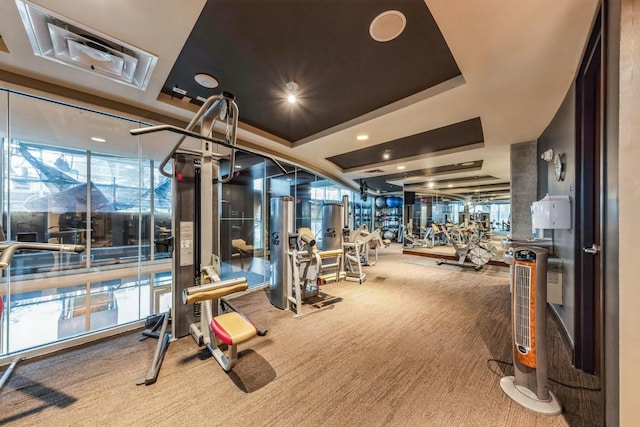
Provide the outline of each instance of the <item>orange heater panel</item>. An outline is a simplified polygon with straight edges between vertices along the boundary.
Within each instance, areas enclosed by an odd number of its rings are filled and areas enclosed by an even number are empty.
[[[536,344],[535,340],[536,334],[536,319],[535,315],[536,311],[536,266],[535,262],[522,261],[516,261],[514,265],[512,301],[513,305],[512,315],[514,339],[514,357],[522,364],[531,368],[536,368]]]

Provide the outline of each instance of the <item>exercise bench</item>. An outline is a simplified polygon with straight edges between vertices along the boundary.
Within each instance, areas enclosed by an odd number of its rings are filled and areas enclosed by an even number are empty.
[[[224,371],[230,371],[237,362],[237,346],[251,339],[257,335],[264,336],[266,331],[260,329],[252,322],[239,312],[230,304],[221,299],[225,296],[244,291],[248,288],[245,277],[220,281],[215,281],[208,284],[186,288],[183,292],[183,300],[184,304],[201,303],[201,318],[199,324],[194,323],[189,326],[191,334],[199,345],[205,345],[220,365]],[[226,356],[220,346],[224,343],[228,346]],[[222,309],[228,309],[233,310],[220,315]],[[207,335],[203,332],[208,329]]]

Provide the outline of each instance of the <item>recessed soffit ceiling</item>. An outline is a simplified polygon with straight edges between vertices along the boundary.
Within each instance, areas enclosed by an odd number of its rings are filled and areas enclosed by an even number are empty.
[[[418,185],[424,184],[424,180],[428,177],[446,175],[465,172],[479,171],[482,167],[483,160],[478,160],[457,164],[453,164],[434,167],[426,169],[415,170],[407,172],[401,172],[389,174],[382,174],[381,170],[375,171],[379,175],[368,178],[362,178],[362,180],[371,190],[382,192],[388,192],[401,191],[403,182],[409,182]],[[466,182],[478,178],[477,176],[468,178],[458,178]],[[457,179],[447,179],[447,182],[452,182]],[[488,178],[495,179],[493,176]]]
[[[287,141],[295,142],[430,88],[460,75],[460,71],[440,31],[423,0],[379,0],[367,3],[366,8],[361,1],[336,1],[332,2],[293,0],[248,3],[235,0],[208,1],[163,87],[163,93],[176,96],[176,86],[194,101],[224,90],[235,95],[241,108],[242,121]],[[389,10],[399,10],[406,16],[407,26],[398,38],[386,42],[377,42],[369,35],[369,27],[377,15]],[[207,89],[197,84],[193,76],[206,71],[221,83],[217,89]],[[286,102],[286,84],[291,81],[298,83],[298,104],[292,105]]]
[[[333,156],[327,159],[344,170],[354,169],[390,160],[396,160],[440,153],[481,148],[484,139],[480,117],[468,120],[388,142]]]
[[[319,172],[340,182],[371,178],[365,171],[376,168],[387,174],[399,163],[377,163],[345,173],[325,158],[366,146],[354,140],[357,133],[364,129],[371,137],[368,144],[381,144],[475,117],[481,117],[485,148],[452,153],[431,154],[405,162],[408,171],[484,158],[482,172],[509,181],[509,144],[534,140],[541,134],[557,110],[571,83],[597,6],[598,0],[560,3],[549,0],[529,4],[494,1],[476,3],[459,0],[440,2],[435,0],[377,1],[367,5],[369,17],[362,20],[362,35],[337,32],[342,27],[358,28],[348,9],[362,9],[360,0],[334,2],[279,0],[257,2],[202,0],[156,8],[153,0],[93,4],[80,7],[74,0],[38,0],[38,4],[80,23],[159,56],[159,60],[146,92],[123,85],[99,82],[88,73],[52,63],[43,67],[41,58],[35,59],[17,12],[15,0],[1,0],[0,27],[5,48],[0,49],[0,69],[140,107],[188,121],[192,115],[189,109],[163,102],[160,92],[180,83],[169,75],[180,51],[194,62],[180,59],[176,68],[192,65],[184,84],[198,85],[193,78],[197,73],[209,73],[221,81],[217,89],[202,88],[204,97],[221,90],[235,91],[213,67],[221,67],[248,90],[237,92],[241,122],[255,124],[256,131],[247,126],[239,133],[244,142],[277,153],[302,165],[316,166]],[[353,81],[347,83],[341,70],[369,57],[358,42],[372,43],[386,62],[378,67],[382,70],[410,67],[422,60],[434,69],[443,69],[431,56],[435,45],[423,37],[424,24],[416,33],[412,23],[416,22],[415,10],[428,15],[452,63],[454,57],[454,71],[421,87],[427,90],[401,92],[398,79],[386,74],[382,85],[376,80],[372,93],[358,94],[352,90]],[[275,88],[295,78],[307,94],[318,95],[318,86],[307,87],[290,72],[319,77],[318,85],[334,82],[342,88],[330,96],[320,93],[317,104],[298,104],[303,113],[297,116],[285,108],[276,119],[293,122],[289,128],[302,128],[308,137],[285,136],[290,145],[276,137],[277,120],[268,120],[262,129],[258,120],[249,118],[250,109],[257,110],[255,117],[274,113],[275,104],[252,102],[255,86]],[[383,107],[338,125],[321,131],[309,130],[326,113],[355,112],[350,98],[365,99],[389,88],[392,95]],[[401,9],[407,21],[405,29],[396,40],[380,43],[369,37],[369,23],[384,10]],[[222,27],[201,25],[204,19],[220,11]],[[379,69],[370,67],[354,80],[370,81]],[[256,51],[263,39],[279,43],[278,48]],[[419,50],[405,50],[400,44],[417,37]],[[310,67],[317,56],[329,58],[319,71]],[[261,60],[254,68],[242,64],[243,57]],[[318,56],[316,46],[333,43]],[[440,87],[447,87],[433,96],[422,96]],[[183,42],[195,24],[201,31],[193,30],[187,44]],[[246,28],[246,22],[256,22],[256,28]],[[283,18],[272,16],[277,8]],[[144,32],[135,24],[145,22]],[[452,81],[462,82],[456,86],[447,85]],[[396,50],[402,58],[395,61]],[[216,57],[214,49],[223,49]],[[350,48],[342,52],[342,44]]]

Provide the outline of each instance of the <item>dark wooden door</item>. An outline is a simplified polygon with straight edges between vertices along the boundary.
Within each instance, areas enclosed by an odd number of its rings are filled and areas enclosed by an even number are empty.
[[[576,81],[576,119],[576,168],[576,212],[575,293],[576,312],[575,325],[575,346],[574,363],[577,368],[589,373],[600,374],[602,343],[602,298],[603,280],[601,267],[602,257],[600,249],[602,245],[602,203],[601,196],[603,169],[602,119],[603,115],[601,22],[599,17],[595,23]]]

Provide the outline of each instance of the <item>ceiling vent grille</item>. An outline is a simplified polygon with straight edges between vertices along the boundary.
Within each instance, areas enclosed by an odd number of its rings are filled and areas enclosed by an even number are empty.
[[[383,170],[379,169],[371,169],[373,170],[368,170],[363,173],[366,173],[371,174],[376,173],[380,173],[384,172]]]
[[[142,90],[146,89],[153,71],[157,62],[157,57],[127,44],[73,22],[52,12],[22,0],[15,0],[35,55],[93,73],[117,82],[125,84]]]

